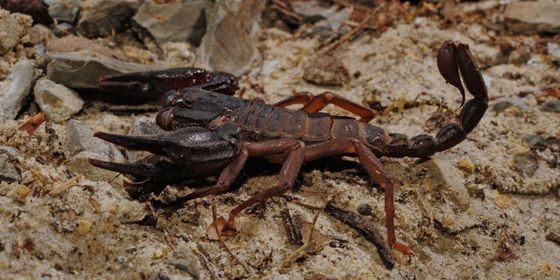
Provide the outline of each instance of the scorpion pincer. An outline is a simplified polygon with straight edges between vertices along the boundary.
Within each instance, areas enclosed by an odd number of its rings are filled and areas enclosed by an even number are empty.
[[[371,178],[377,182],[384,190],[387,235],[389,244],[404,254],[413,255],[409,247],[397,241],[395,231],[394,183],[380,161],[379,157],[411,157],[426,158],[436,153],[450,148],[463,141],[480,121],[488,106],[487,90],[481,74],[466,44],[447,41],[439,50],[437,58],[438,69],[445,80],[459,90],[464,100],[465,96],[463,84],[474,97],[464,105],[457,119],[443,124],[436,136],[420,135],[408,139],[405,135],[387,133],[382,129],[367,123],[375,116],[374,111],[328,91],[316,96],[307,93],[295,95],[273,105],[266,104],[260,100],[247,100],[234,97],[233,93],[238,89],[237,79],[227,73],[206,71],[194,68],[185,68],[153,72],[132,73],[102,78],[100,87],[111,90],[122,90],[157,96],[164,92],[163,106],[156,118],[157,124],[169,132],[154,136],[123,136],[97,132],[95,136],[128,149],[150,151],[153,155],[134,163],[125,164],[90,160],[91,164],[98,167],[145,178],[168,179],[202,176],[220,173],[215,185],[195,190],[177,201],[181,202],[227,191],[249,157],[259,157],[282,165],[276,186],[259,192],[230,211],[228,219],[223,229],[235,232],[235,220],[241,211],[251,205],[285,193],[292,188],[303,163],[331,156],[355,155]],[[320,112],[327,104],[332,104],[359,116],[359,121],[353,118],[334,116]],[[304,105],[301,110],[289,110],[284,107],[297,104]]]

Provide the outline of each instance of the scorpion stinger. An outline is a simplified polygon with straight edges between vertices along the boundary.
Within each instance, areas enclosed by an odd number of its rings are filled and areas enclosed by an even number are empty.
[[[196,87],[229,95],[233,95],[238,88],[239,88],[237,78],[230,74],[223,72],[211,72],[203,69],[187,67],[164,70],[144,72],[137,72],[122,74],[111,75],[102,77],[99,82],[99,88],[105,91],[112,92],[118,94],[131,94],[135,97],[143,99],[158,99],[165,93],[171,90],[177,90]]]

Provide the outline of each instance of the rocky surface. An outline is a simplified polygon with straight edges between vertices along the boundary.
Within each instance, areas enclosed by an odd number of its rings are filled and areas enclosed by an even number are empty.
[[[219,71],[226,71],[238,76],[245,74],[254,67],[253,65],[259,58],[259,52],[257,48],[257,40],[260,29],[261,13],[264,7],[264,2],[256,0],[249,0],[235,1],[219,0],[207,11],[208,19],[207,32],[203,39],[200,47],[198,50],[198,61],[205,67]]]
[[[14,119],[20,111],[27,99],[31,91],[35,79],[34,62],[29,60],[22,60],[12,67],[11,73],[7,78],[0,82],[0,119]]]
[[[504,12],[504,16],[506,20],[507,27],[512,31],[529,34],[537,32],[546,32],[555,33],[560,32],[560,3],[557,1],[524,1],[508,4]]]
[[[458,3],[451,7],[430,0],[418,7],[391,2],[393,9],[385,9],[376,1],[357,1],[367,6],[338,6],[336,10],[314,1],[286,1],[286,7],[267,5],[260,25],[257,1],[204,1],[215,8],[207,10],[208,32],[199,49],[185,41],[160,43],[138,36],[130,20],[116,19],[124,29],[96,39],[81,39],[78,26],[82,13],[61,34],[60,26],[41,26],[19,21],[24,31],[16,44],[0,57],[0,74],[5,79],[17,63],[26,58],[49,79],[79,92],[85,103],[82,111],[59,123],[49,120],[33,123],[41,108],[36,105],[36,92],[18,103],[20,107],[13,117],[0,122],[0,268],[3,279],[77,278],[179,279],[451,279],[560,279],[560,164],[560,119],[557,107],[560,85],[557,32],[528,22],[530,36],[514,31],[502,12],[519,2],[486,1]],[[256,193],[277,184],[279,166],[249,161],[237,188],[214,197],[197,198],[170,212],[152,202],[214,182],[214,178],[168,186],[158,197],[147,197],[147,203],[132,199],[126,191],[135,187],[123,175],[91,167],[89,157],[126,163],[143,157],[146,153],[125,151],[91,136],[97,131],[131,135],[160,133],[153,122],[158,108],[108,104],[87,98],[101,75],[151,69],[165,66],[189,66],[209,60],[209,55],[241,74],[239,95],[272,103],[304,90],[316,94],[329,90],[378,111],[370,124],[411,136],[425,133],[435,135],[444,121],[455,117],[462,110],[460,93],[438,74],[435,56],[440,45],[448,39],[466,42],[480,65],[490,95],[489,108],[482,120],[463,142],[426,160],[381,158],[383,165],[394,178],[397,238],[416,253],[410,260],[392,249],[392,269],[387,269],[375,246],[353,228],[321,210],[328,203],[358,214],[385,235],[384,190],[372,182],[352,157],[305,164],[296,189],[247,210],[237,218],[237,235],[224,241],[229,250],[207,237],[207,227],[213,220],[212,203],[221,216]],[[291,212],[305,244],[313,228],[313,242],[303,247],[290,241],[283,215]],[[332,105],[323,110],[336,115],[355,116]],[[29,123],[37,127],[30,134],[20,127]],[[77,37],[57,38],[68,31]],[[524,1],[538,6],[546,1]],[[6,78],[1,89],[14,81]],[[29,17],[9,14],[22,20]],[[376,15],[368,22],[366,15]]]
[[[209,4],[202,0],[191,1],[187,0],[164,2],[151,0],[144,2],[132,20],[140,27],[144,29],[160,44],[167,42],[188,42],[194,45],[198,46],[206,31],[206,15],[205,10]]]

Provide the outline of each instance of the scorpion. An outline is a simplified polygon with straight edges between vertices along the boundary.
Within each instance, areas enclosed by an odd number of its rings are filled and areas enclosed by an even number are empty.
[[[437,66],[444,79],[460,91],[462,98],[460,115],[455,119],[444,123],[435,137],[424,134],[409,138],[402,134],[386,132],[380,128],[367,123],[377,115],[373,110],[331,92],[325,92],[315,96],[309,93],[295,94],[273,105],[266,104],[259,98],[248,100],[232,96],[239,87],[236,77],[224,72],[213,72],[195,68],[181,68],[105,76],[100,79],[100,87],[110,91],[133,92],[140,95],[162,95],[163,108],[157,114],[156,123],[167,132],[157,135],[128,136],[97,132],[94,136],[131,150],[149,151],[151,155],[132,163],[119,163],[90,159],[90,163],[97,167],[135,176],[165,179],[219,175],[214,185],[197,189],[177,199],[179,203],[213,194],[226,192],[240,172],[249,157],[260,157],[270,162],[282,164],[277,185],[257,193],[231,210],[227,220],[220,231],[236,232],[235,220],[242,211],[251,205],[263,202],[272,197],[282,195],[293,187],[301,167],[305,163],[332,156],[356,156],[368,175],[384,189],[384,208],[386,216],[387,241],[390,246],[408,256],[414,255],[412,250],[406,245],[397,241],[394,222],[395,215],[394,194],[395,188],[393,180],[383,166],[380,157],[406,157],[427,158],[435,153],[449,149],[463,141],[481,120],[488,106],[488,96],[486,86],[467,44],[447,40],[439,50],[437,56]],[[330,115],[320,111],[329,104],[336,106],[360,117],[360,119]],[[474,97],[465,104],[465,92],[463,84]],[[299,111],[285,108],[292,105],[304,105]]]

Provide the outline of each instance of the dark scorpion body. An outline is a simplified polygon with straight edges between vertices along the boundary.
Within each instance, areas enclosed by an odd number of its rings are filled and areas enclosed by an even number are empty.
[[[163,99],[163,106],[156,119],[158,125],[170,132],[154,136],[122,136],[98,132],[96,136],[129,149],[150,151],[152,156],[134,163],[124,164],[91,160],[92,165],[119,172],[151,178],[166,178],[204,176],[221,172],[215,185],[195,190],[191,193],[178,199],[179,202],[226,191],[240,172],[248,157],[262,157],[269,161],[283,164],[277,186],[263,190],[231,210],[224,230],[235,230],[234,222],[237,215],[244,209],[253,204],[284,193],[292,188],[303,163],[331,156],[355,155],[368,173],[385,191],[386,224],[389,244],[403,253],[409,255],[413,254],[409,248],[396,240],[394,224],[394,188],[393,181],[380,162],[379,157],[413,157],[426,158],[437,152],[451,148],[465,139],[467,134],[473,130],[487,109],[488,95],[482,76],[471,55],[467,45],[448,41],[438,51],[438,68],[445,79],[460,90],[464,100],[465,96],[461,77],[468,90],[475,98],[465,104],[457,120],[445,123],[435,136],[419,135],[408,139],[405,135],[387,133],[382,129],[367,123],[376,115],[371,110],[330,92],[314,96],[310,94],[295,95],[274,105],[268,105],[257,99],[245,100],[231,96],[238,87],[236,79],[227,73],[211,72],[193,68],[187,68],[156,72],[133,73],[102,78],[101,86],[106,89],[148,93],[152,91],[167,92]],[[329,103],[360,116],[361,120],[334,116],[319,112]],[[301,110],[289,110],[284,107],[296,104],[304,105]]]

